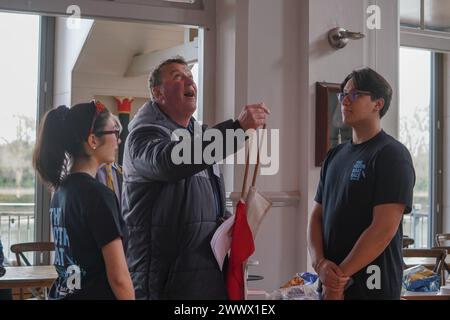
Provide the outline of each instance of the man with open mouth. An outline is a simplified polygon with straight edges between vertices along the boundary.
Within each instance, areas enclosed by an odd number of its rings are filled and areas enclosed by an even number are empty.
[[[172,141],[172,135],[176,130],[183,129],[188,130],[188,135],[194,135],[195,127],[200,128],[204,135],[209,129],[205,126],[201,127],[193,117],[197,107],[198,90],[190,69],[182,57],[164,61],[151,74],[149,83],[152,99],[141,108],[129,125],[129,135],[126,141],[123,166],[124,172],[124,181],[122,197],[122,211],[129,230],[127,260],[135,288],[137,299],[227,299],[227,293],[223,275],[210,247],[211,238],[226,213],[223,178],[217,166],[206,163],[206,161],[175,164],[172,158],[172,151],[183,141]],[[226,137],[226,130],[257,129],[264,125],[269,111],[263,103],[245,106],[237,120],[230,120],[220,123],[211,129],[219,130]],[[191,153],[202,152],[211,142],[203,142],[199,151],[192,144]],[[223,157],[228,157],[225,138],[224,143]],[[237,152],[237,145],[232,151]]]

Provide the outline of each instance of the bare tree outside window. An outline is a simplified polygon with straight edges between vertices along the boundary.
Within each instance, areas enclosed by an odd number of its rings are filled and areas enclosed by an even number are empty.
[[[37,100],[39,29],[39,16],[0,12],[0,42],[2,46],[0,53],[0,99],[1,103],[0,132],[0,237],[3,245],[5,257],[10,260],[15,260],[9,249],[13,243],[34,241],[35,211],[34,197],[35,191],[35,175],[32,165],[32,151],[35,143],[36,129]]]
[[[403,225],[404,234],[414,239],[416,248],[423,248],[429,246],[428,239],[431,210],[431,201],[430,188],[431,184],[430,167],[431,162],[430,149],[431,79],[431,51],[407,48],[401,48],[400,53],[400,108],[399,137],[401,142],[407,147],[411,154],[416,174],[416,182],[414,190],[413,207],[413,212],[409,215],[405,215]]]

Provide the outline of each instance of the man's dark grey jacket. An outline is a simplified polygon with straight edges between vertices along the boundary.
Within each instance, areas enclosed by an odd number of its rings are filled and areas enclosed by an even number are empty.
[[[221,216],[225,211],[225,195],[222,177],[208,174],[209,165],[203,164],[195,165],[189,164],[175,165],[171,159],[172,150],[178,142],[171,140],[173,131],[181,128],[164,114],[155,103],[148,102],[138,112],[129,126],[129,135],[126,141],[123,166],[124,172],[124,181],[122,197],[122,212],[128,228],[129,236],[126,256],[136,293],[136,299],[226,299],[227,295],[223,276],[211,250],[210,241],[218,225],[218,216],[214,209],[214,197],[211,179],[217,179],[220,191]],[[239,122],[230,120],[213,127],[222,131],[224,138],[226,129],[240,129]],[[191,126],[195,122],[191,118]]]

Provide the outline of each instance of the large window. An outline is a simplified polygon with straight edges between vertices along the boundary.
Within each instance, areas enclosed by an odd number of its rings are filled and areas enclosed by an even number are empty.
[[[35,175],[32,165],[32,151],[35,144],[38,85],[38,74],[39,24],[39,16],[7,13],[0,13],[0,41],[1,45],[0,56],[0,96],[1,106],[0,129],[0,233],[6,257],[10,257],[9,245],[19,242],[33,241],[35,236]]]
[[[416,248],[421,248],[430,246],[431,219],[433,210],[431,189],[433,182],[433,153],[434,147],[431,142],[433,133],[432,116],[434,112],[432,79],[433,71],[432,57],[434,52],[410,48],[400,48],[400,141],[404,143],[411,153],[416,173],[416,182],[414,193],[412,214],[405,216],[403,228],[404,234],[414,239]]]

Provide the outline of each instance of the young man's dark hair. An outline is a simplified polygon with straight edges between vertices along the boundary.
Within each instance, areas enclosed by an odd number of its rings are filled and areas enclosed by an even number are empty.
[[[340,87],[341,92],[343,91],[345,86],[349,80],[353,80],[354,87],[358,90],[371,92],[371,97],[372,101],[382,98],[385,102],[384,106],[380,111],[380,119],[387,113],[392,99],[392,88],[385,78],[370,68],[365,68],[363,69],[355,70],[345,78]]]
[[[152,89],[153,88],[157,87],[162,84],[161,75],[162,69],[166,66],[174,63],[183,65],[188,66],[187,62],[184,58],[180,56],[176,56],[176,57],[166,60],[160,64],[152,71],[150,76],[149,79],[149,86],[150,92],[153,98]]]

